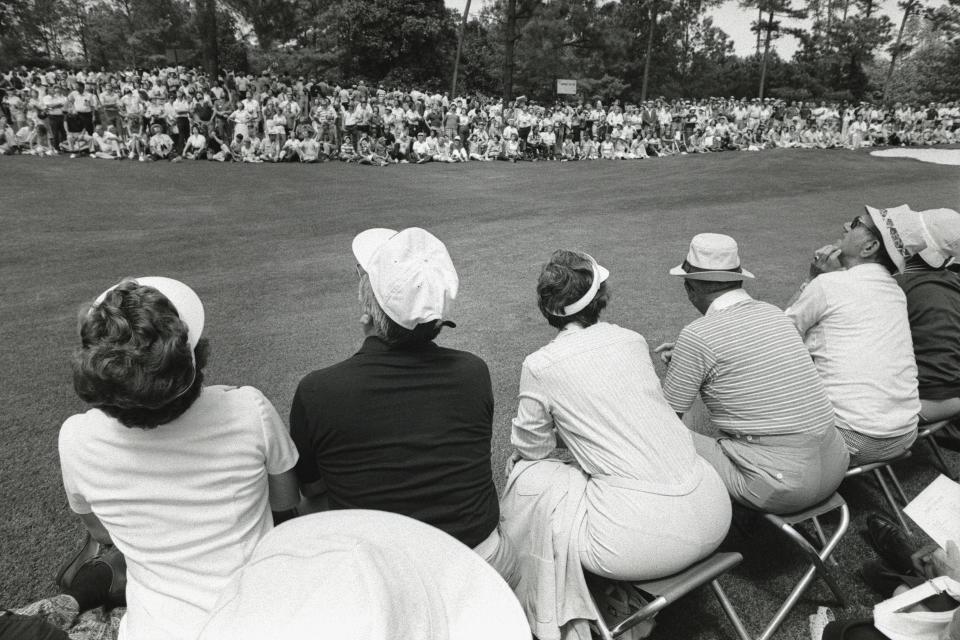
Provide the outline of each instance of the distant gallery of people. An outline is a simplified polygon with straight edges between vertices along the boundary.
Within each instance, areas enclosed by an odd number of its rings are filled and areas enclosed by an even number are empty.
[[[522,96],[509,102],[481,94],[457,97],[405,87],[332,84],[312,76],[228,73],[212,77],[199,70],[180,67],[148,70],[82,71],[20,68],[0,75],[0,154],[66,155],[113,159],[269,163],[280,162],[309,163],[337,161],[374,165],[426,162],[628,160],[697,153],[781,148],[850,149],[873,146],[939,145],[959,142],[960,106],[955,102],[883,105],[851,102],[720,98],[692,100],[650,100],[632,104],[580,99],[539,104]]]
[[[850,465],[890,459],[912,447],[919,424],[960,414],[960,278],[947,264],[960,253],[960,214],[950,209],[915,211],[906,206],[867,209],[843,225],[840,239],[815,251],[807,279],[786,311],[751,296],[743,285],[754,279],[731,236],[700,232],[663,277],[672,277],[702,316],[677,331],[677,338],[653,349],[638,332],[603,321],[615,276],[588,252],[562,249],[550,254],[535,283],[537,307],[556,335],[522,361],[505,491],[498,497],[491,465],[495,397],[488,366],[478,355],[438,345],[441,332],[452,330],[460,279],[446,244],[425,229],[367,229],[352,240],[363,344],[355,354],[305,375],[293,393],[288,428],[264,393],[248,386],[204,385],[208,346],[205,305],[188,285],[165,277],[128,278],[107,289],[81,311],[73,371],[75,391],[91,408],[67,419],[60,430],[59,451],[66,498],[92,539],[60,572],[61,594],[0,616],[0,630],[16,628],[20,638],[124,638],[130,640],[301,637],[306,628],[345,638],[590,638],[590,621],[623,612],[621,582],[669,576],[712,554],[727,536],[734,504],[767,513],[791,514],[822,501],[836,491]],[[706,406],[713,435],[692,431],[681,419],[699,396]],[[589,575],[607,580],[601,593],[587,585]],[[651,352],[667,364],[664,378],[658,375]]]

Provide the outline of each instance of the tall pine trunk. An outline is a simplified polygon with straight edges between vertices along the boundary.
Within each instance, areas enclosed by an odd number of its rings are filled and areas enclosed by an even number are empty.
[[[458,35],[458,39],[453,71],[453,75],[451,85],[450,98],[457,96],[457,85],[458,69],[461,56],[463,42],[467,25],[470,8],[471,4],[471,0],[466,0],[466,4],[463,13],[460,30]]]
[[[504,54],[504,62],[502,78],[504,101],[505,105],[513,99],[513,88],[514,58],[516,38],[516,0],[507,0],[507,11],[505,29]]]
[[[772,7],[769,12],[769,19],[766,25],[766,34],[762,64],[759,91],[759,97],[762,101],[764,97],[765,83],[771,42],[774,25],[774,12]]]
[[[651,0],[649,4],[649,11],[650,23],[646,48],[640,102],[646,101],[649,81],[649,76],[653,45],[657,14],[655,0]]]

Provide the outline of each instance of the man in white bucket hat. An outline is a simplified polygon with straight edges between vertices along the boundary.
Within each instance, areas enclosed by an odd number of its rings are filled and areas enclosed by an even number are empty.
[[[291,409],[291,434],[301,455],[296,471],[305,495],[316,495],[325,485],[331,509],[371,509],[399,513],[433,525],[472,548],[500,572],[513,587],[518,576],[516,554],[499,531],[500,511],[490,464],[493,410],[492,387],[487,365],[475,355],[438,346],[433,341],[444,326],[456,326],[448,320],[460,281],[446,247],[438,238],[418,227],[399,231],[379,228],[366,230],[355,237],[352,247],[357,269],[364,343],[357,353],[343,362],[307,375],[298,386]]]
[[[833,409],[808,353],[789,319],[775,306],[753,299],[741,286],[754,276],[741,266],[737,243],[728,235],[705,233],[693,237],[685,262],[669,271],[671,275],[682,277],[689,300],[704,316],[684,327],[675,343],[667,343],[655,349],[669,366],[662,386],[667,401],[679,415],[688,412],[698,395],[702,398],[720,437],[691,433],[697,452],[717,470],[734,500],[762,512],[793,513],[827,498],[841,482],[850,461],[843,442],[834,426]]]
[[[859,215],[843,226],[844,232],[840,239],[816,253],[811,275],[815,277],[803,288],[798,298],[785,312],[796,326],[814,361],[836,413],[836,423],[851,455],[851,464],[858,465],[895,457],[910,447],[916,438],[920,406],[917,383],[917,369],[912,346],[905,295],[891,275],[904,269],[906,256],[925,247],[922,232],[914,217],[900,210],[867,208],[866,215]]]

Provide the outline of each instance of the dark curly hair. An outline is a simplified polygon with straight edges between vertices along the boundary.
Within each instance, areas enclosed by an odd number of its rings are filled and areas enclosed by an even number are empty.
[[[111,291],[99,305],[84,307],[79,318],[80,348],[75,351],[72,362],[74,388],[80,398],[128,427],[151,429],[174,420],[186,411],[200,394],[208,352],[207,339],[201,339],[192,355],[187,337],[188,331],[172,303],[156,289],[127,280]]]
[[[610,296],[606,282],[601,284],[595,297],[584,309],[571,316],[557,316],[555,312],[562,312],[564,307],[577,301],[590,290],[593,280],[593,272],[591,260],[578,252],[560,249],[553,253],[548,263],[543,266],[537,284],[538,307],[551,326],[560,329],[572,322],[577,322],[586,327],[596,323],[602,310],[606,307]]]

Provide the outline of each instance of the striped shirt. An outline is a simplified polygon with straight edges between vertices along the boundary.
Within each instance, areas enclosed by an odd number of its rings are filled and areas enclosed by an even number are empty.
[[[556,446],[556,433],[560,433],[578,463],[591,477],[600,474],[635,480],[640,488],[665,495],[685,494],[697,486],[702,476],[690,433],[665,401],[644,338],[635,332],[607,323],[601,322],[586,328],[569,323],[553,341],[526,358],[521,373],[517,416],[513,419],[512,442],[527,459],[546,458]]]
[[[705,315],[684,328],[677,340],[663,385],[665,397],[676,412],[686,413],[700,393],[715,426],[729,434],[774,435],[822,432],[834,426],[834,409],[827,396],[817,371],[793,324],[777,307],[751,298],[745,291],[740,289],[724,294],[715,300]]]

